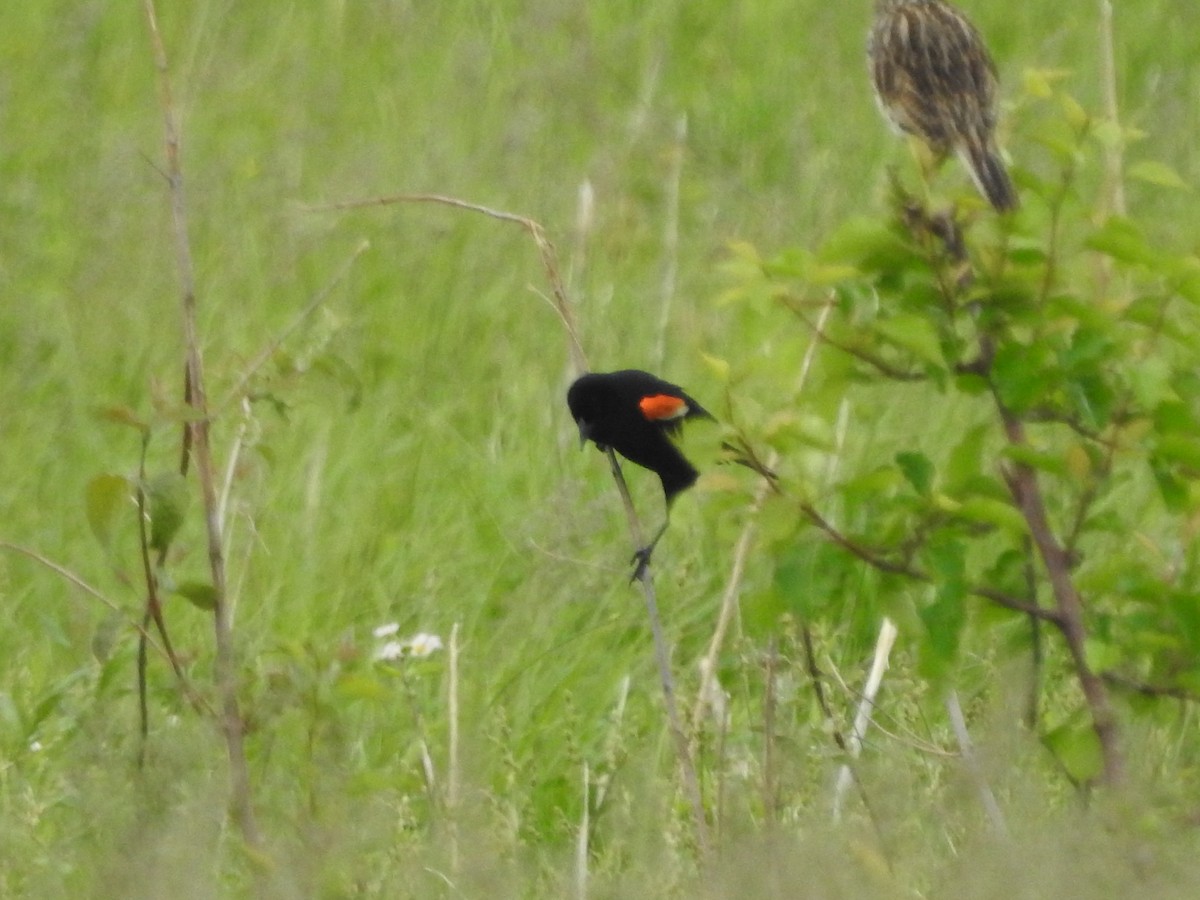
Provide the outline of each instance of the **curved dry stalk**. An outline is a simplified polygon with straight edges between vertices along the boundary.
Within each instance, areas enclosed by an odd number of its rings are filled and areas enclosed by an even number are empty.
[[[497,220],[518,224],[526,230],[534,240],[554,296],[554,306],[567,333],[570,353],[576,375],[589,370],[570,304],[562,281],[553,246],[540,223],[530,217],[490,207],[451,196],[433,193],[404,193],[324,204],[302,206],[307,212],[338,211],[378,206],[419,203],[437,204],[481,214]]]

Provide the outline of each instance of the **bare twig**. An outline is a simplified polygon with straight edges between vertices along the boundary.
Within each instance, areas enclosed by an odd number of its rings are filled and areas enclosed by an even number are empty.
[[[927,573],[908,564],[887,558],[878,551],[861,544],[841,532],[826,519],[809,502],[801,502],[800,509],[805,517],[841,547],[878,570],[890,574],[899,575],[922,582],[930,582],[931,578]],[[972,585],[967,588],[968,593],[988,600],[1005,608],[1057,624],[1061,616],[1061,611],[1046,608],[983,585]]]
[[[558,267],[553,246],[540,223],[531,218],[453,197],[434,193],[413,193],[392,195],[303,207],[309,211],[336,211],[397,204],[428,203],[448,206],[462,210],[474,212],[499,220],[519,225],[529,232],[535,243],[554,295],[554,308],[566,330],[572,362],[577,375],[587,371],[587,364],[572,311]]]
[[[831,337],[824,329],[824,322],[813,323],[798,303],[785,298],[782,303],[797,316],[805,326],[809,328],[821,342],[860,361],[888,379],[900,382],[919,382],[929,380],[925,373],[900,368],[867,351]],[[829,309],[828,304],[823,309]]]
[[[180,156],[180,140],[165,48],[159,28],[154,0],[143,0],[159,85],[161,109],[164,121],[164,145],[178,272],[180,281],[187,378],[186,396],[197,417],[187,425],[196,460],[205,514],[209,559],[214,591],[215,664],[217,688],[221,701],[221,721],[230,769],[232,814],[247,845],[261,853],[262,843],[253,808],[249,773],[244,744],[244,726],[238,701],[233,643],[226,606],[226,575],[211,446],[201,347],[196,322],[196,288],[188,231],[187,209]]]
[[[1165,697],[1180,700],[1191,703],[1200,703],[1200,693],[1182,687],[1153,684],[1114,672],[1103,672],[1100,677],[1106,682],[1116,688],[1133,692],[1145,697]]]
[[[1101,68],[1101,81],[1106,119],[1113,125],[1120,125],[1114,43],[1113,5],[1110,0],[1100,0],[1100,31],[1099,35]],[[1106,200],[1110,211],[1117,215],[1125,215],[1127,210],[1124,190],[1123,167],[1123,150],[1121,141],[1111,141],[1104,144]]]
[[[589,767],[585,759],[582,765],[582,813],[575,845],[574,895],[577,900],[586,900],[588,892],[589,872],[590,817],[591,791]]]
[[[448,644],[448,695],[447,699],[448,743],[447,780],[445,802],[450,839],[451,872],[457,877],[459,868],[459,851],[457,813],[460,794],[460,742],[459,731],[460,715],[459,692],[459,640],[460,622],[455,622],[451,628]]]
[[[768,642],[764,670],[764,694],[762,715],[763,719],[762,796],[764,821],[769,828],[776,826],[778,800],[776,788],[775,755],[775,724],[777,700],[776,695],[776,668],[778,661],[776,637],[772,636]]]

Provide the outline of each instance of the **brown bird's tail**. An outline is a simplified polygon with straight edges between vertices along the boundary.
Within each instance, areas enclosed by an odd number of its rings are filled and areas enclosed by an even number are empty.
[[[1019,200],[1014,186],[999,155],[999,151],[992,140],[967,141],[959,150],[959,155],[979,190],[994,208],[999,212],[1015,210],[1019,205]]]

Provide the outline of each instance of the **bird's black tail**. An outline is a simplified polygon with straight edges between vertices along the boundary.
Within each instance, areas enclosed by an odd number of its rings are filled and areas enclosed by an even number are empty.
[[[999,213],[1017,209],[1019,205],[1018,195],[994,143],[990,140],[968,141],[960,150],[961,156],[979,190]]]
[[[697,481],[700,473],[680,454],[676,453],[676,458],[668,465],[660,465],[656,472],[660,477],[668,508],[677,494],[689,488]]]

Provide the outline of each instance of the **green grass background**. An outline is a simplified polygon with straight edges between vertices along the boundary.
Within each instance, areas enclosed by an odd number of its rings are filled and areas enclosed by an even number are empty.
[[[813,243],[847,216],[882,213],[887,164],[908,160],[876,115],[862,59],[870,3],[761,2],[323,2],[247,4],[204,0],[159,4],[183,133],[183,160],[210,394],[219,399],[366,238],[371,246],[255,386],[279,402],[253,406],[234,483],[228,552],[256,796],[280,896],[558,896],[568,891],[583,761],[614,778],[593,846],[596,896],[693,895],[645,614],[623,574],[629,536],[601,456],[579,452],[562,397],[569,379],[565,343],[532,242],[515,226],[426,205],[311,213],[304,205],[407,191],[435,191],[536,217],[555,240],[594,368],[655,367],[718,410],[723,389],[701,357],[706,352],[751,372],[745,393],[767,409],[806,345],[787,319],[723,306],[720,263],[730,240],[774,249]],[[140,606],[132,508],[110,553],[90,534],[83,503],[86,482],[102,472],[136,473],[136,434],[95,417],[96,407],[125,405],[146,418],[177,401],[182,351],[177,278],[161,158],[162,118],[141,4],[49,1],[6,9],[0,64],[0,538],[40,550],[133,611]],[[0,891],[6,896],[219,896],[247,889],[249,864],[222,823],[225,760],[217,733],[183,706],[164,662],[153,659],[151,763],[137,776],[133,638],[96,602],[27,559],[0,556]],[[864,762],[899,869],[889,876],[862,815],[836,830],[826,822],[834,755],[795,659],[782,767],[786,827],[764,830],[755,785],[758,712],[736,706],[729,781],[727,850],[704,885],[720,896],[1014,896],[1117,896],[1150,883],[1163,897],[1195,891],[1194,836],[1141,803],[1083,814],[1037,750],[1010,737],[1011,697],[980,689],[974,722],[997,740],[983,751],[1015,822],[1013,846],[997,851],[952,763],[897,741],[869,746]],[[1129,155],[1159,158],[1200,184],[1200,37],[1189,0],[1117,5],[1117,49],[1122,117],[1149,135]],[[686,693],[710,631],[745,505],[703,488],[684,501],[659,557],[660,600]],[[460,622],[464,798],[453,879],[446,825],[424,800],[411,706],[419,705],[438,766],[446,743],[444,654],[413,668],[407,688],[362,666],[376,624],[442,635]],[[1026,67],[1065,69],[1067,86],[1088,108],[1099,108],[1096,2],[964,5],[990,41],[1011,99]],[[679,202],[678,283],[664,359],[656,358],[672,146],[680,116],[688,123]],[[869,594],[837,598],[847,615],[820,634],[830,658],[860,684],[880,607]],[[903,634],[888,695],[896,727],[947,743],[937,704],[906,663]],[[861,399],[844,455],[868,460],[895,429],[909,429],[919,401],[896,396]],[[1162,236],[1186,242],[1200,222],[1192,196],[1131,187],[1130,203]],[[195,680],[211,682],[210,623],[179,602],[168,615]],[[1180,738],[1130,731],[1149,748],[1145,783],[1175,796]],[[207,561],[196,507],[170,561],[176,579],[203,578]],[[735,642],[727,668],[735,697],[756,696],[753,648]],[[178,430],[160,417],[150,451],[151,472],[175,466]],[[973,647],[968,683],[1003,683],[1003,653]],[[594,189],[594,220],[583,244],[575,236],[577,196],[585,179]],[[653,523],[660,502],[652,476],[631,471],[635,498]],[[243,421],[235,405],[214,428],[221,465]],[[718,436],[698,427],[688,452],[710,470]],[[747,616],[768,572],[754,554],[746,578]],[[613,717],[624,677],[632,687],[622,720]]]

